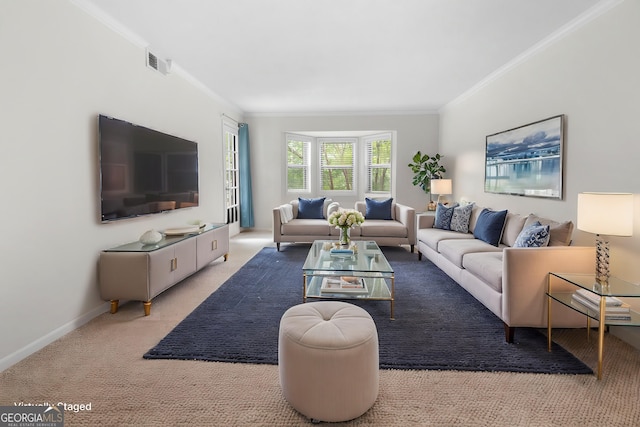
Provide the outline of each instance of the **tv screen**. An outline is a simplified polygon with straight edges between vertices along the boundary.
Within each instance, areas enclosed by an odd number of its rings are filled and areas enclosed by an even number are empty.
[[[198,154],[197,143],[100,114],[99,122],[100,189],[101,203],[101,220],[104,222],[190,207],[198,206]]]

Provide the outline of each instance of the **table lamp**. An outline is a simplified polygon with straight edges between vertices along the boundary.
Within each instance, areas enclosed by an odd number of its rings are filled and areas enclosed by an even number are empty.
[[[603,193],[589,192],[578,194],[577,213],[577,229],[596,234],[596,279],[599,284],[607,285],[610,276],[609,267],[609,242],[607,236],[631,236],[633,231],[633,193]]]
[[[442,199],[442,195],[448,195],[452,194],[452,179],[431,179],[431,194],[438,194],[438,198],[437,203],[441,203]]]

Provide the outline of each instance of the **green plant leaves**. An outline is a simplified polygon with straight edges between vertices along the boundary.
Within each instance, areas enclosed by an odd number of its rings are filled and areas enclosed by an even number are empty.
[[[447,170],[439,163],[443,156],[438,153],[436,153],[433,157],[428,154],[423,154],[419,150],[412,158],[412,163],[407,164],[414,174],[412,182],[413,186],[418,186],[423,189],[426,193],[430,193],[430,181],[434,178],[438,179],[443,177],[443,173]]]

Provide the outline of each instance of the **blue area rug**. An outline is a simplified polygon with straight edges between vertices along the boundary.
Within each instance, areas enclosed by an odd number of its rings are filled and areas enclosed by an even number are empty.
[[[382,249],[395,271],[396,283],[395,320],[390,320],[390,305],[388,301],[349,301],[367,310],[372,316],[378,329],[381,369],[413,369],[581,374],[591,374],[592,370],[556,343],[549,353],[545,336],[536,329],[517,328],[513,345],[505,342],[503,324],[497,317],[429,261],[418,261],[417,256],[399,247],[386,247]],[[280,318],[289,307],[302,303],[302,266],[309,249],[309,245],[285,245],[279,253],[275,248],[264,248],[178,325],[159,344],[144,355],[145,359],[173,359],[270,364],[277,364],[278,334]]]

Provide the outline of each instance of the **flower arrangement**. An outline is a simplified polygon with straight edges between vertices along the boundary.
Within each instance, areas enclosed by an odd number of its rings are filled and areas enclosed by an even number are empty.
[[[352,228],[360,225],[366,220],[362,213],[356,210],[339,210],[330,214],[328,220],[329,224],[340,229],[340,244],[349,244],[350,238],[348,231]]]
[[[344,210],[340,211],[336,211],[331,214],[328,219],[329,224],[338,228],[352,228],[361,225],[365,220],[364,216],[359,211],[353,210]]]

